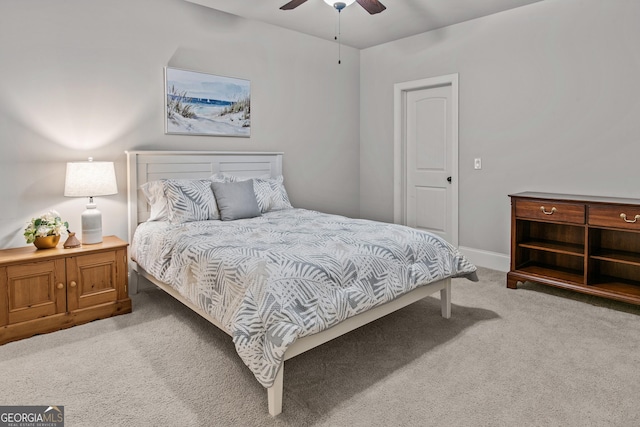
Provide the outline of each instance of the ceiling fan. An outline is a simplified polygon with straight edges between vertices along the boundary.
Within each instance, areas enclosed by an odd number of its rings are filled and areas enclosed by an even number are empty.
[[[366,11],[373,15],[382,12],[387,8],[377,0],[356,0]],[[279,8],[282,10],[290,10],[295,8],[306,2],[308,0],[293,0]],[[333,0],[325,0],[325,2],[333,6],[340,11],[341,9],[350,4],[354,2],[352,1],[346,0],[334,2]]]

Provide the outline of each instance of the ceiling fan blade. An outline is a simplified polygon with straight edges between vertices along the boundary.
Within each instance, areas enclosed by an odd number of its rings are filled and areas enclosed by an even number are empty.
[[[358,4],[359,4],[372,15],[375,14],[379,13],[385,10],[386,8],[384,5],[377,0],[356,0]]]
[[[293,0],[289,2],[281,7],[279,8],[282,10],[290,10],[295,8],[306,2],[308,0]]]

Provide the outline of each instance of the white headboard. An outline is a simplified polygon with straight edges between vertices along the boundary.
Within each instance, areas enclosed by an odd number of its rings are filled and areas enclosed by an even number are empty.
[[[227,152],[205,151],[127,151],[128,175],[128,238],[131,243],[136,226],[149,218],[149,207],[144,197],[139,189],[141,185],[147,182],[164,178],[184,178],[189,179],[208,178],[215,173],[222,172],[238,176],[253,177],[274,177],[282,174],[282,152]]]

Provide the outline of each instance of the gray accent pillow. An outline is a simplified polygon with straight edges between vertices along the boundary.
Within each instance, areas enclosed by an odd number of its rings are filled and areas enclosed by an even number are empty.
[[[252,180],[254,185],[254,191],[259,208],[262,213],[278,210],[288,209],[292,208],[289,198],[283,183],[283,176],[279,175],[275,177],[240,177],[223,173],[217,173],[208,178],[214,182],[235,182],[247,180]]]
[[[223,221],[257,217],[261,215],[255,195],[252,180],[247,181],[229,182],[212,182],[211,186],[213,190],[220,213],[220,217]]]

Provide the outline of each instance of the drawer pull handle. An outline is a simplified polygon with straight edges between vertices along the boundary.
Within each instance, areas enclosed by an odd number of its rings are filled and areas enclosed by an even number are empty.
[[[544,206],[541,206],[540,209],[545,215],[551,215],[557,211],[558,210],[554,207],[551,208],[551,211],[548,212],[546,211]]]
[[[635,216],[633,220],[628,220],[626,215],[625,213],[621,213],[620,216],[625,222],[630,223],[636,223],[640,218],[640,214],[636,215]]]

